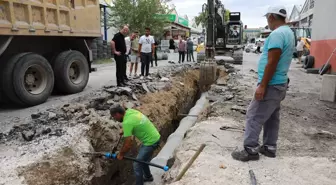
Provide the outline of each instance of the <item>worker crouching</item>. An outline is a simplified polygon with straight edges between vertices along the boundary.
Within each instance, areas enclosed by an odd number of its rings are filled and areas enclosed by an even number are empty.
[[[110,109],[111,118],[117,121],[122,122],[122,129],[119,134],[124,137],[124,143],[122,147],[117,156],[118,160],[122,160],[125,154],[131,149],[132,145],[132,136],[134,136],[141,141],[141,146],[138,153],[137,158],[139,160],[148,162],[150,161],[155,150],[159,147],[160,141],[160,134],[156,128],[153,124],[145,115],[138,111],[134,109],[126,109],[119,105],[117,105]],[[136,185],[142,185],[146,182],[153,181],[153,177],[151,173],[148,165],[134,162],[133,166],[136,179]]]

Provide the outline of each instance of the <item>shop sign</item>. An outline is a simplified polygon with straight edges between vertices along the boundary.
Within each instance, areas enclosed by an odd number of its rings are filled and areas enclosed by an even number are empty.
[[[184,26],[188,27],[189,23],[189,21],[188,20],[181,17],[178,17],[178,24],[180,24]]]
[[[171,22],[175,22],[176,18],[176,15],[174,14],[159,14],[161,15],[158,14],[154,16],[161,18],[166,18],[167,20],[167,21]]]

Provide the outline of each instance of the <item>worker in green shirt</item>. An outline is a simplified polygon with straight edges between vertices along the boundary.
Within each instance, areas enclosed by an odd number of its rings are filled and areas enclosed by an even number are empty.
[[[160,141],[160,135],[158,131],[151,121],[143,114],[137,110],[131,109],[126,109],[119,105],[117,105],[110,109],[111,118],[117,121],[122,122],[122,129],[119,134],[124,136],[124,143],[121,149],[118,154],[117,159],[122,160],[124,155],[131,149],[132,145],[132,137],[133,135],[140,140],[142,144],[139,151],[137,158],[139,160],[149,162],[155,150],[159,147]],[[136,185],[142,185],[146,182],[150,182],[153,181],[153,177],[151,173],[148,165],[138,163],[134,162],[133,166],[136,179]]]

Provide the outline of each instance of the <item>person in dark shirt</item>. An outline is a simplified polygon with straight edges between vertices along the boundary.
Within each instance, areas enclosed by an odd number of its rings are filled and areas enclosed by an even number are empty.
[[[114,36],[111,42],[112,54],[113,52],[116,63],[116,72],[117,82],[117,86],[124,86],[126,85],[125,81],[126,71],[126,65],[127,61],[126,56],[126,47],[125,36],[128,34],[129,30],[128,26],[123,26],[120,31],[116,34]]]
[[[152,58],[151,63],[151,67],[153,67],[153,59],[155,62],[155,66],[157,66],[157,49],[159,44],[157,40],[157,39],[154,38],[155,41],[154,46],[154,56]]]
[[[187,61],[189,61],[190,63],[192,57],[193,62],[195,62],[193,53],[194,51],[193,46],[194,44],[192,40],[190,39],[192,38],[188,38],[187,43]]]
[[[170,49],[175,50],[176,49],[175,46],[175,42],[173,38],[171,38],[169,42],[170,43],[169,48]]]

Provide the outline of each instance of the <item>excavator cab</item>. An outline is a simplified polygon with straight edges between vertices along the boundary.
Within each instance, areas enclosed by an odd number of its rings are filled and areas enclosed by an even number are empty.
[[[227,39],[226,43],[228,48],[230,48],[234,46],[238,46],[242,45],[243,37],[243,24],[241,20],[240,19],[240,12],[230,12],[229,22],[227,24],[227,31],[228,29],[227,35]]]

